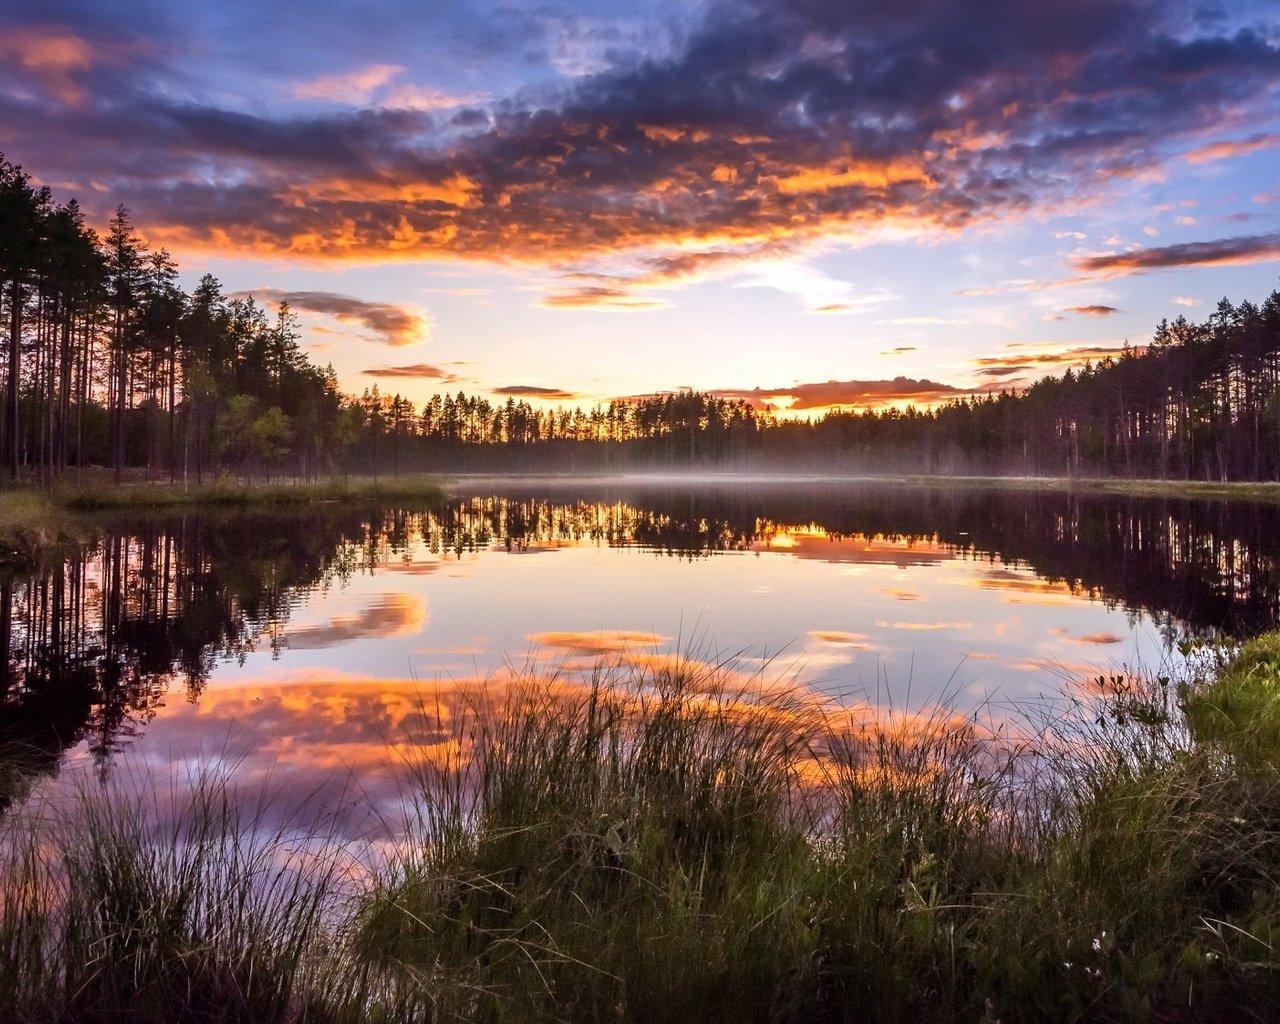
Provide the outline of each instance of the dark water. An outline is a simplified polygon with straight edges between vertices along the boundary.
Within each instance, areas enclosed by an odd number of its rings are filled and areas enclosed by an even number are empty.
[[[104,769],[128,753],[156,770],[226,759],[247,777],[271,777],[292,799],[332,802],[355,790],[376,814],[391,797],[378,779],[394,774],[394,751],[407,735],[440,741],[464,696],[528,671],[578,676],[607,661],[653,666],[673,657],[728,666],[746,678],[784,679],[846,701],[919,706],[943,700],[960,709],[1030,700],[1125,666],[1158,666],[1180,637],[1255,634],[1280,617],[1280,508],[1257,504],[838,484],[746,483],[706,486],[638,483],[488,486],[436,509],[320,508],[301,513],[198,516],[104,525],[101,541],[71,561],[0,578],[0,739],[37,777],[69,764]]]

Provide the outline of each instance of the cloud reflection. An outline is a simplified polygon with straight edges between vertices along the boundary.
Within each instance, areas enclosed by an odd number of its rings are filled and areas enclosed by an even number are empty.
[[[292,650],[311,650],[322,649],[362,639],[386,637],[419,631],[429,621],[425,598],[415,594],[403,593],[392,593],[381,596],[372,606],[352,615],[333,616],[326,624],[289,628],[284,635],[284,643]]]
[[[597,655],[620,654],[642,648],[656,648],[669,642],[671,638],[644,631],[616,630],[603,630],[592,632],[546,632],[529,635],[530,642],[540,647],[557,649],[580,655]]]

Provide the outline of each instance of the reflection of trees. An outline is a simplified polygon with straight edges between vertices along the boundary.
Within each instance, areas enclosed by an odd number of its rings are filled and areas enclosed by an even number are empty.
[[[692,496],[684,507],[648,506],[646,499],[589,501],[537,495],[505,496],[461,499],[436,512],[412,517],[412,522],[403,522],[393,513],[385,530],[388,551],[401,550],[411,533],[420,536],[430,553],[460,556],[497,545],[511,552],[531,551],[542,545],[571,544],[595,544],[611,547],[639,547],[688,558],[719,552],[747,550],[755,535],[755,524],[734,521],[731,508],[710,509],[705,502]]]
[[[1017,492],[766,485],[699,487],[634,485],[598,486],[592,492],[518,489],[496,496],[461,498],[432,511],[319,511],[289,516],[193,517],[107,531],[100,543],[46,571],[0,577],[0,749],[20,743],[29,768],[52,770],[64,748],[83,740],[101,757],[142,724],[176,683],[195,701],[218,660],[242,659],[253,650],[281,651],[291,610],[308,597],[353,575],[428,552],[446,559],[493,548],[518,553],[569,543],[629,547],[690,559],[741,550],[800,526],[815,537],[806,551],[822,558],[821,536],[942,544],[959,557],[1002,558],[1131,610],[1144,610],[1181,630],[1247,635],[1277,623],[1280,606],[1280,509],[1248,504]]]
[[[290,612],[306,592],[350,572],[343,538],[367,536],[370,531],[362,517],[303,516],[286,520],[251,515],[228,519],[194,517],[136,527],[127,532],[108,529],[101,541],[50,569],[0,578],[0,746],[26,769],[52,770],[62,750],[84,739],[100,758],[152,715],[176,679],[195,700],[218,659],[241,658],[264,643],[275,646]]]
[[[802,486],[760,483],[698,487],[633,484],[601,487],[592,492],[595,501],[568,500],[551,491],[514,490],[500,498],[472,499],[450,508],[458,523],[441,520],[435,550],[471,550],[497,541],[512,549],[560,541],[594,542],[611,546],[637,546],[686,558],[744,549],[780,529],[815,526],[833,539],[860,537],[899,541],[936,541],[959,553],[1023,563],[1049,581],[1063,581],[1122,607],[1145,611],[1197,634],[1221,631],[1243,636],[1274,626],[1280,618],[1280,511],[1269,505],[1024,491],[982,491],[882,486]]]

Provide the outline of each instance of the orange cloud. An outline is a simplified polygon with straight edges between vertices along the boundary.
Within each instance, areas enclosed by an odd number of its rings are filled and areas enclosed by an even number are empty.
[[[59,101],[71,107],[80,107],[86,99],[86,92],[75,76],[92,69],[94,61],[94,49],[86,40],[60,27],[27,28],[6,26],[0,34],[0,60],[13,60],[25,71],[37,79]]]
[[[547,308],[558,309],[582,309],[624,311],[647,311],[661,308],[670,304],[662,300],[638,297],[625,288],[604,286],[584,286],[574,289],[554,292],[542,298],[539,304]]]
[[[1120,312],[1116,307],[1105,305],[1096,304],[1094,305],[1083,305],[1066,307],[1065,312],[1071,312],[1083,315],[1098,317],[1105,317]]]
[[[1074,346],[1057,350],[1037,351],[1038,346],[1026,346],[1014,343],[1006,347],[1018,350],[1008,355],[980,357],[972,360],[980,376],[993,377],[1007,377],[1017,374],[1026,374],[1034,371],[1043,373],[1070,367],[1082,367],[1085,363],[1120,358],[1125,351],[1123,346],[1116,347],[1102,346]],[[1138,346],[1131,349],[1140,353],[1144,347]]]
[[[117,201],[129,204],[150,243],[189,253],[301,259],[319,262],[462,260],[543,267],[608,269],[617,279],[556,292],[545,300],[551,308],[646,309],[657,301],[634,290],[711,275],[775,247],[864,246],[883,238],[935,238],[1028,215],[1077,211],[1108,180],[1158,175],[1169,154],[1201,141],[1226,118],[1261,120],[1276,86],[1275,44],[1252,27],[1235,32],[1171,25],[1161,10],[1137,24],[1130,4],[986,4],[961,25],[946,4],[922,4],[908,33],[891,3],[839,19],[830,5],[744,5],[703,3],[661,54],[650,52],[651,39],[564,63],[574,44],[541,52],[541,43],[499,44],[522,34],[505,23],[493,40],[513,91],[477,109],[444,110],[469,99],[405,81],[400,63],[351,67],[352,41],[333,30],[315,32],[318,62],[337,71],[293,86],[290,98],[341,104],[338,110],[280,109],[269,97],[219,103],[233,83],[200,77],[190,38],[165,38],[158,24],[148,64],[105,73],[69,30],[33,29],[43,46],[26,45],[7,25],[4,45],[20,71],[3,82],[6,145],[58,180],[110,180],[110,196],[91,196],[90,217],[104,220]],[[65,96],[79,88],[85,111],[53,123],[25,86],[41,75]],[[518,66],[528,57],[563,74],[555,89],[526,88]],[[838,296],[807,303],[832,314],[847,304]],[[130,132],[118,131],[120,111],[128,111]],[[86,17],[85,32],[106,32]],[[1235,147],[1270,144],[1262,136]],[[1193,67],[1197,88],[1184,86]]]
[[[559,388],[528,385],[510,385],[493,389],[493,394],[509,397],[517,397],[550,400],[574,400],[581,397],[578,393]]]
[[[385,366],[366,369],[360,372],[364,375],[386,378],[436,379],[444,381],[452,381],[457,379],[455,376],[431,364],[420,363],[398,366]]]
[[[772,178],[772,182],[781,194],[820,193],[851,187],[882,189],[905,182],[920,183],[933,188],[934,182],[918,163],[904,159],[890,161],[837,161],[823,166],[802,168],[784,176]]]
[[[715,389],[715,394],[724,397],[745,399],[758,409],[783,405],[791,412],[842,407],[877,408],[904,403],[926,406],[952,400],[970,393],[966,390],[925,379],[918,380],[901,376],[889,380],[855,380],[800,384],[773,389]]]
[[[1197,164],[1242,156],[1263,150],[1274,148],[1280,144],[1280,134],[1256,134],[1245,139],[1221,141],[1200,146],[1193,149],[1184,154],[1184,159],[1193,164]]]
[[[405,304],[371,302],[346,295],[316,291],[288,291],[266,287],[253,293],[243,292],[236,296],[255,295],[275,304],[287,302],[294,311],[308,311],[331,317],[340,324],[359,327],[371,332],[375,339],[391,347],[409,346],[426,340],[429,333],[429,323],[425,312]]]

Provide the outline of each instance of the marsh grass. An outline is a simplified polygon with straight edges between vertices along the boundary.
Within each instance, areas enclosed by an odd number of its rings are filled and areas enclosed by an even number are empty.
[[[153,482],[68,484],[52,493],[52,501],[57,505],[74,511],[155,510],[194,508],[287,507],[321,502],[388,501],[396,500],[438,502],[444,493],[438,482],[428,477],[406,476],[386,478],[347,477],[326,479],[318,482],[251,482],[230,478],[222,478],[210,484],[186,486]]]
[[[1182,714],[1187,701],[1213,685],[1112,677],[1065,714],[1037,722],[1018,741],[947,711],[855,721],[845,712],[703,674],[688,676],[679,667],[573,692],[538,690],[514,697],[505,714],[473,724],[468,766],[430,761],[421,777],[425,814],[406,854],[380,878],[356,923],[354,952],[404,1019],[705,1021],[1218,1020],[1280,1012],[1276,920],[1280,889],[1280,785],[1274,775],[1242,774],[1230,758],[1197,740]]]
[[[795,728],[796,710],[775,701],[766,707],[717,691],[678,668],[668,673],[639,672],[622,686],[600,679],[584,690],[527,686],[514,690],[502,715],[471,722],[476,758],[461,772],[449,764],[428,763],[422,775],[425,833],[369,900],[357,934],[363,957],[408,979],[432,979],[399,986],[399,995],[445,1018],[520,1019],[551,1013],[574,1019],[755,1019],[803,982],[794,973],[811,959],[801,869],[809,859],[808,835],[797,796],[806,737]]]
[[[1257,685],[1277,648],[1275,639],[1230,651],[1200,680],[1105,678],[1069,705],[1012,730],[945,711],[865,715],[724,667],[677,661],[601,670],[589,683],[527,678],[477,702],[448,735],[425,733],[415,759],[413,810],[394,852],[359,883],[353,903],[339,901],[341,852],[242,822],[223,783],[207,784],[160,828],[134,805],[86,793],[70,827],[58,819],[24,831],[9,823],[0,925],[0,1018],[20,1020],[623,1021],[1234,1021],[1275,1019],[1280,1005],[1280,784],[1266,724],[1239,715],[1228,730],[1217,720],[1237,678]]]
[[[231,784],[208,773],[162,796],[140,784],[106,787],[83,779],[72,797],[58,805],[27,806],[6,820],[3,838],[4,884],[0,897],[0,1019],[23,1022],[176,1021],[259,1022],[332,1019],[318,994],[329,971],[327,932],[340,877],[336,847],[245,819]]]

